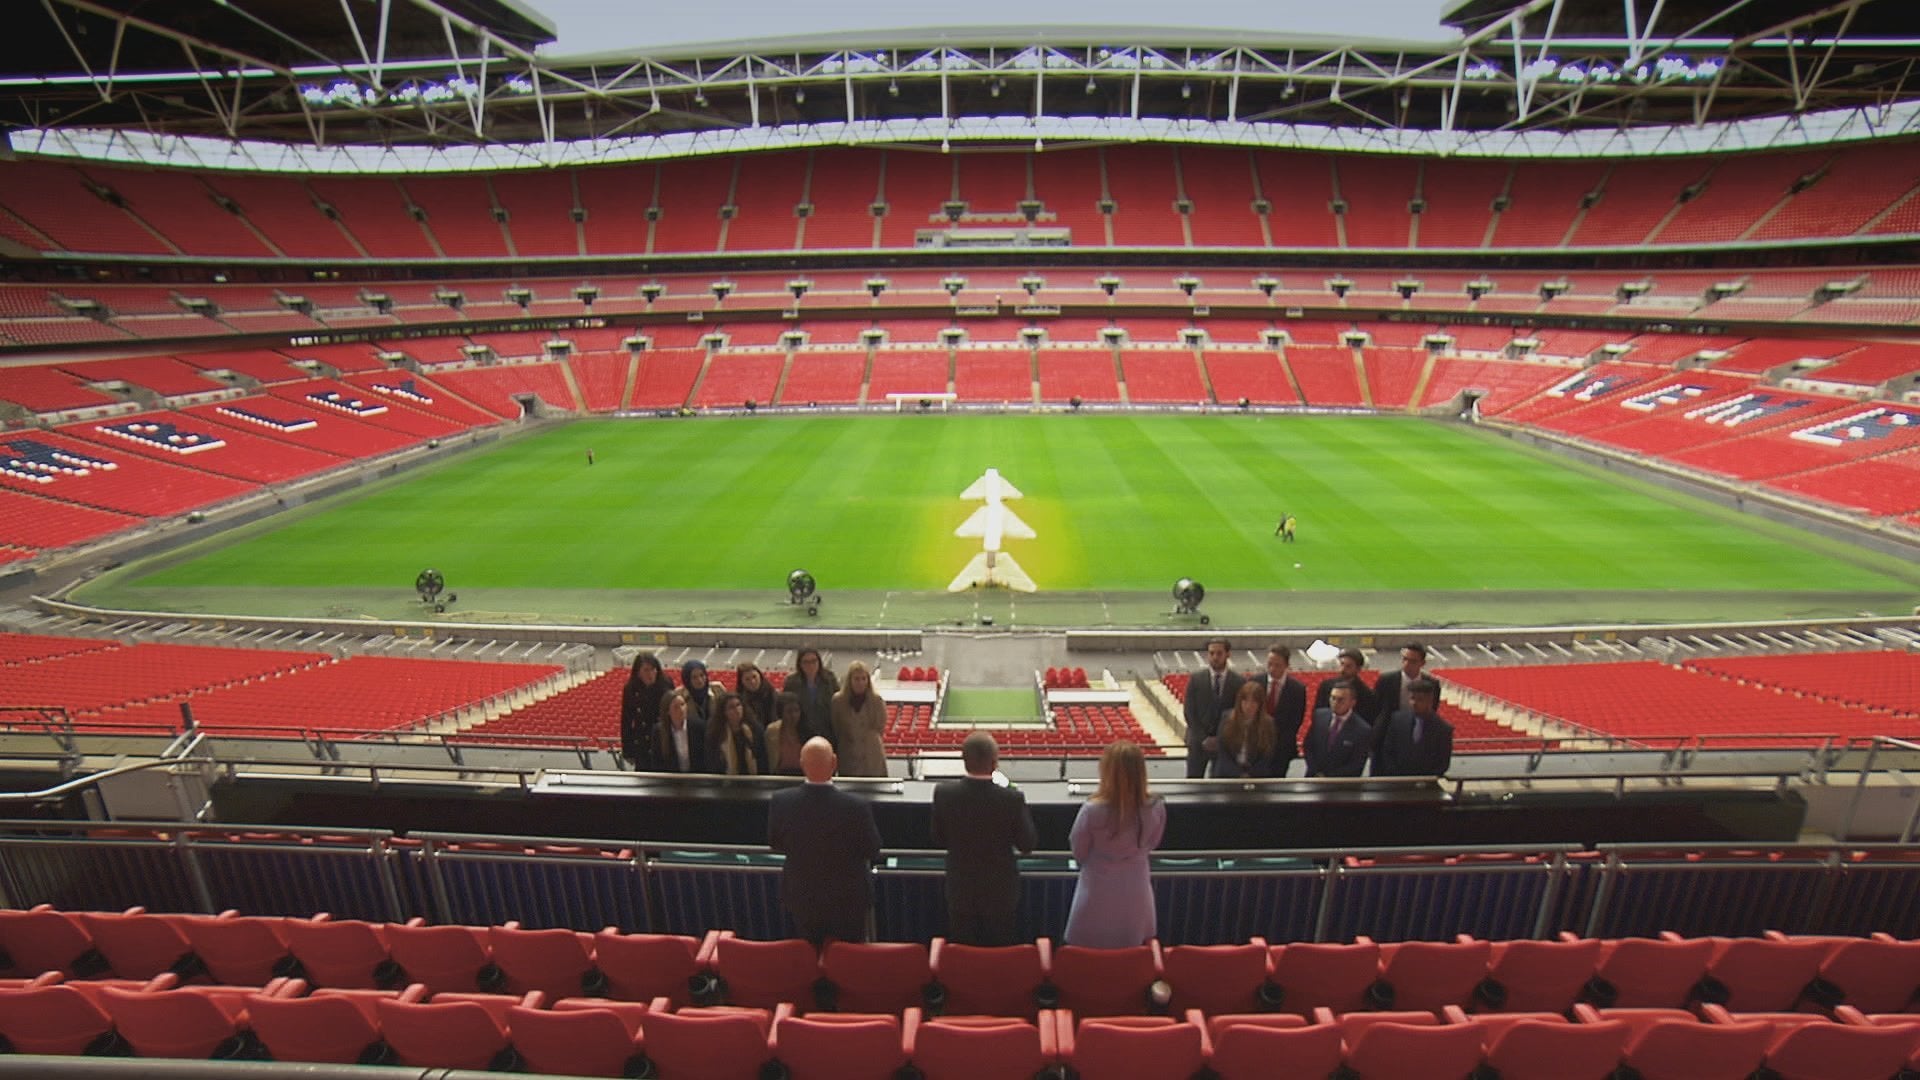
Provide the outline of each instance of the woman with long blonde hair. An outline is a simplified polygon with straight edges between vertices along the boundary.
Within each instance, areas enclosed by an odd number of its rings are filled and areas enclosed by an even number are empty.
[[[1275,775],[1275,753],[1278,741],[1274,719],[1265,712],[1266,686],[1248,680],[1236,695],[1232,708],[1222,721],[1212,776],[1216,778],[1266,777]]]
[[[831,697],[830,715],[836,749],[839,755],[839,774],[845,776],[885,777],[887,769],[883,737],[887,721],[886,704],[873,687],[871,673],[863,663],[856,661],[848,665],[844,687]]]
[[[1140,945],[1156,935],[1156,913],[1147,855],[1161,842],[1166,822],[1166,803],[1148,791],[1144,754],[1138,745],[1123,739],[1108,746],[1101,757],[1098,791],[1080,810],[1070,832],[1070,844],[1080,870],[1064,937],[1068,944],[1098,948],[1119,948]]]

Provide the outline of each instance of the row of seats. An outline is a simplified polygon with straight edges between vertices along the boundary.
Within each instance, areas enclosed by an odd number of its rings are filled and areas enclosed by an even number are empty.
[[[1479,1013],[1565,1013],[1580,1002],[1606,1008],[1679,1009],[1713,1003],[1740,1012],[1830,1013],[1843,1004],[1868,1013],[1920,1013],[1920,942],[1874,937],[1659,938],[1424,941],[1221,945],[1095,949],[1038,941],[993,949],[948,943],[829,943],[823,951],[801,940],[751,941],[717,930],[703,938],[497,926],[475,927],[291,918],[58,911],[44,905],[28,911],[0,911],[0,972],[23,978],[56,971],[66,978],[146,979],[170,971],[184,979],[258,987],[283,974],[335,989],[390,989],[416,982],[435,992],[540,993],[645,1002],[663,996],[678,1004],[785,1005],[799,1013],[845,1011],[899,1014],[914,1006],[941,1013],[1035,1018],[1043,1009],[1067,1008],[1082,1016],[1267,1012],[1343,1014],[1394,1009],[1436,1013],[1453,1006]]]

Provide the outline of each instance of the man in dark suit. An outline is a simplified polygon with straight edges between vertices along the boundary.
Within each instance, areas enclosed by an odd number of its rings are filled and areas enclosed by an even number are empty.
[[[1306,717],[1307,694],[1303,683],[1289,675],[1291,652],[1285,644],[1273,644],[1268,651],[1265,671],[1252,677],[1250,681],[1262,687],[1263,707],[1275,724],[1277,750],[1274,759],[1273,776],[1285,776],[1292,761],[1298,754],[1300,733]]]
[[[827,939],[863,942],[872,901],[871,866],[881,850],[881,837],[869,802],[836,788],[831,780],[839,762],[830,742],[815,736],[802,747],[801,764],[807,782],[774,793],[769,805],[769,847],[786,857],[782,878],[782,899],[799,936],[819,945]]]
[[[1365,654],[1357,648],[1349,647],[1341,650],[1338,657],[1339,672],[1335,679],[1322,682],[1316,690],[1314,705],[1316,711],[1330,707],[1329,697],[1334,680],[1345,680],[1350,683],[1356,696],[1355,705],[1360,714],[1370,722],[1377,714],[1374,692],[1363,679],[1366,662]]]
[[[1440,689],[1436,680],[1416,677],[1407,684],[1411,707],[1396,711],[1380,725],[1385,733],[1377,737],[1378,748],[1372,760],[1372,776],[1439,776],[1445,773],[1450,764],[1454,731],[1451,724],[1439,716],[1437,711]]]
[[[933,844],[947,850],[945,884],[948,906],[948,939],[962,945],[1001,946],[1017,944],[1016,923],[1020,879],[1014,852],[1030,853],[1037,843],[1036,827],[1022,792],[996,783],[997,745],[989,732],[973,731],[961,745],[967,778],[940,783],[933,792],[931,827]]]
[[[1184,703],[1187,754],[1186,769],[1187,778],[1203,778],[1218,749],[1217,736],[1222,716],[1230,708],[1244,680],[1238,673],[1230,670],[1231,646],[1225,638],[1215,638],[1206,643],[1208,666],[1190,676]]]
[[[1356,707],[1356,695],[1352,682],[1337,678],[1330,683],[1329,706],[1315,711],[1303,748],[1307,777],[1358,777],[1365,772],[1371,744],[1371,727]]]
[[[1398,670],[1383,673],[1374,687],[1377,709],[1370,716],[1376,720],[1375,729],[1376,743],[1385,729],[1378,721],[1387,719],[1397,712],[1411,707],[1407,686],[1414,680],[1425,677],[1439,684],[1436,677],[1423,673],[1427,658],[1427,648],[1418,642],[1403,645],[1400,651],[1400,666]]]

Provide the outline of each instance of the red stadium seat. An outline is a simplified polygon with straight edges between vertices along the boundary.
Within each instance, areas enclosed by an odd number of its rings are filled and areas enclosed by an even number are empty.
[[[124,979],[147,979],[179,966],[184,969],[199,969],[200,964],[184,934],[171,917],[147,914],[142,908],[134,908],[122,913],[81,913],[79,917],[98,948],[107,959],[114,973]]]
[[[772,1058],[768,1041],[774,1018],[789,1015],[784,1008],[771,1015],[765,1009],[730,1007],[696,1007],[670,1012],[661,1001],[641,1019],[645,1055],[659,1080],[758,1080],[762,1067]]]
[[[315,985],[339,988],[388,988],[404,984],[406,976],[390,958],[384,926],[355,920],[334,920],[322,913],[310,919],[288,918],[284,924],[288,950],[298,961],[306,979]]]
[[[1704,972],[1715,947],[1711,939],[1686,940],[1668,933],[1656,939],[1626,938],[1607,941],[1603,947],[1595,979],[1585,998],[1601,1008],[1677,1008],[1686,1004]]]
[[[1061,1054],[1082,1080],[1189,1080],[1204,1064],[1204,1033],[1198,1025],[1165,1017],[1117,1016],[1076,1021],[1071,1013],[1062,1009],[1053,1014]]]
[[[482,973],[487,971],[491,963],[485,930],[460,926],[428,926],[410,923],[388,926],[386,932],[392,959],[403,969],[409,981],[425,984],[432,992],[470,992],[481,988]],[[489,978],[487,986],[497,988],[501,983]]]
[[[1614,1074],[1620,1063],[1628,1033],[1627,1025],[1619,1022],[1571,1024],[1556,1016],[1555,1020],[1523,1019],[1486,1037],[1485,1062],[1504,1080],[1606,1080]]]
[[[1342,1032],[1327,1011],[1320,1010],[1317,1022],[1310,1025],[1306,1018],[1288,1013],[1264,1014],[1228,1014],[1203,1017],[1197,1009],[1187,1014],[1189,1022],[1205,1028],[1209,1035],[1208,1069],[1222,1080],[1259,1080],[1274,1076],[1324,1077],[1334,1074],[1343,1059]]]
[[[107,969],[107,961],[94,948],[93,941],[79,919],[43,904],[28,910],[0,910],[0,969],[21,977],[32,977],[48,971],[58,971],[71,976],[85,977],[101,973]]]
[[[806,1011],[814,1002],[815,984],[820,977],[819,958],[812,945],[804,940],[755,941],[723,935],[715,945],[715,968],[725,985],[726,1004],[771,1009],[783,1003],[794,1005],[798,1011]]]
[[[834,941],[827,944],[820,957],[821,970],[832,997],[831,1008],[840,1012],[902,1014],[905,1009],[923,1004],[932,978],[928,947],[914,943],[855,943]]]
[[[1128,948],[1110,949],[1086,948],[1070,945],[1053,950],[1051,981],[1058,991],[1060,1008],[1079,1017],[1132,1016],[1149,1013],[1149,990],[1162,973],[1161,953],[1157,942]]]
[[[1463,937],[1453,942],[1401,942],[1381,946],[1381,988],[1375,992],[1376,1001],[1383,1007],[1402,1009],[1438,1009],[1447,1005],[1466,1005],[1472,1000],[1475,989],[1486,976],[1491,949],[1488,942]]]
[[[119,1035],[142,1057],[204,1059],[212,1057],[236,1057],[245,1054],[245,997],[233,994],[204,994],[186,990],[131,990],[111,986],[100,992]]]
[[[70,1055],[101,1051],[116,1040],[113,1021],[102,1007],[70,986],[50,985],[36,988],[0,990],[0,1039],[4,1039],[5,1049],[13,1053]]]
[[[1052,1065],[1059,1057],[1051,1011],[1043,1015],[1038,1024],[1013,1018],[970,1016],[922,1019],[919,1010],[909,1010],[904,1023],[903,1046],[915,1067],[929,1080],[1026,1080]]]
[[[503,1021],[482,1005],[465,1000],[419,1002],[397,998],[376,1001],[382,1034],[400,1064],[420,1068],[464,1069],[492,1069],[502,1062],[511,1042]],[[529,1008],[539,1002],[535,997],[521,1003]]]
[[[1421,1025],[1398,1023],[1376,1023],[1368,1026],[1347,1048],[1346,1066],[1368,1080],[1463,1080],[1478,1067],[1482,1059],[1482,1039],[1480,1031],[1469,1024]]]
[[[1036,1019],[1040,1008],[1036,998],[1046,981],[1051,961],[1051,942],[1044,937],[1031,944],[1000,947],[983,947],[954,944],[935,938],[930,954],[930,965],[945,994],[945,1013],[951,1016],[974,1015]]]
[[[549,1010],[517,1006],[508,1011],[508,1023],[513,1046],[529,1072],[570,1075],[613,1077],[629,1075],[628,1068],[642,1052],[642,1045],[616,1011],[587,1009]]]
[[[805,1017],[785,1016],[772,1027],[772,1055],[786,1067],[791,1080],[892,1080],[909,1058],[903,1046],[901,1021],[897,1016],[866,1013],[823,1013]]]
[[[1899,941],[1885,934],[1877,934],[1868,939],[1836,939],[1831,950],[1821,964],[1818,975],[1831,989],[1832,1005],[1844,1004],[1852,1006],[1864,1013],[1892,1013],[1909,1009],[1920,996],[1920,941]]]
[[[1722,1025],[1705,1024],[1692,1019],[1656,1019],[1629,1035],[1623,1055],[1625,1065],[1637,1071],[1644,1080],[1743,1080],[1762,1064],[1771,1039],[1771,1027],[1762,1022]]]
[[[606,978],[608,996],[625,1001],[646,1002],[664,996],[676,1006],[690,1005],[692,998],[690,980],[708,968],[717,931],[704,940],[679,935],[623,934],[611,927],[595,935],[594,944],[596,963]]]
[[[1371,940],[1361,937],[1351,944],[1295,943],[1270,949],[1271,980],[1279,992],[1279,1008],[1292,1014],[1309,1015],[1316,1008],[1326,1007],[1337,1015],[1368,1008],[1367,992],[1379,975],[1379,949]]]
[[[1763,1012],[1792,1010],[1831,950],[1831,941],[1815,938],[1789,939],[1776,934],[1765,938],[1714,938],[1714,950],[1698,995],[1706,1002],[1723,1005],[1732,1012]]]
[[[216,983],[238,986],[262,986],[275,977],[295,974],[284,928],[285,920],[280,918],[240,916],[237,912],[229,911],[213,918],[195,917],[183,919],[180,924],[195,952],[205,964]]]
[[[348,995],[326,994],[304,997],[257,994],[244,999],[252,1031],[274,1060],[348,1064],[385,1061],[390,1053],[382,1041],[375,1007],[370,1000],[356,1000]]]
[[[550,1000],[580,996],[602,996],[606,989],[606,979],[595,966],[590,950],[594,940],[592,936],[565,929],[524,930],[515,923],[488,928],[488,939],[493,962],[506,976],[505,990],[511,994],[539,990]]]
[[[1475,994],[1477,1005],[1491,1010],[1521,1012],[1567,1012],[1594,974],[1604,942],[1599,939],[1578,940],[1569,936],[1557,941],[1508,941],[1492,943],[1487,981]]]
[[[1183,1015],[1192,1008],[1208,1015],[1253,1013],[1261,1008],[1261,991],[1267,980],[1268,946],[1264,940],[1257,938],[1245,945],[1197,946],[1185,945],[1163,949],[1164,976],[1172,991],[1171,1009],[1175,1015]]]

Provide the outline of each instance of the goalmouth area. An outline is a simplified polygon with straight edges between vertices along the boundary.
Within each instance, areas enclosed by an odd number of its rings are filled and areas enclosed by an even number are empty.
[[[1920,591],[1920,566],[1561,458],[1461,423],[1417,417],[958,414],[849,416],[776,415],[571,421],[273,517],[103,574],[67,597],[99,608],[250,615],[621,626],[889,627],[1198,628],[1197,618],[1173,615],[1172,582],[1187,576],[1203,583],[1213,626],[1375,627],[1520,626],[1817,618],[1909,614]],[[981,544],[953,534],[974,507],[958,495],[990,467],[1025,494],[1015,506],[1037,537],[1005,541],[1040,591],[944,590]],[[455,600],[443,616],[420,604],[412,582],[428,566],[441,571]],[[786,601],[786,574],[801,567],[813,574],[824,601],[816,618]],[[1282,513],[1298,519],[1297,543],[1274,535]]]

